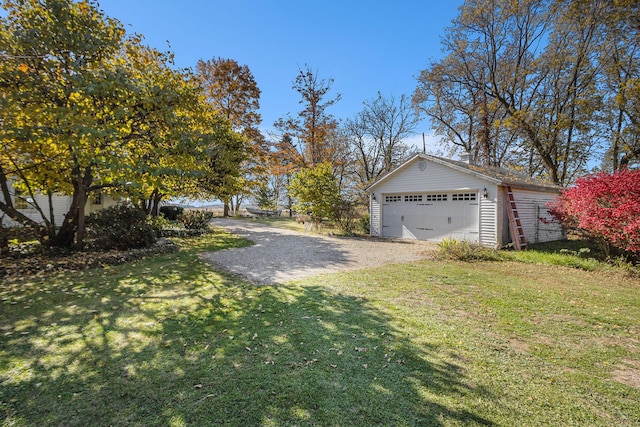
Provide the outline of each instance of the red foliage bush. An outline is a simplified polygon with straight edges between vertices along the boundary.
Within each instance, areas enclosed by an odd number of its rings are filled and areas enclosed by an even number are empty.
[[[604,242],[613,247],[636,254],[640,253],[640,170],[622,170],[611,174],[603,172],[577,179],[575,186],[565,190],[561,194],[555,201],[548,204],[549,212],[566,228],[580,231],[591,237]]]

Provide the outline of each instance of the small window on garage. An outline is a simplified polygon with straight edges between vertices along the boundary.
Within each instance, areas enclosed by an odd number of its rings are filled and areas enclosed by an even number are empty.
[[[402,200],[402,196],[398,195],[388,195],[386,196],[385,197],[385,201],[386,203],[395,202],[401,202]]]
[[[453,194],[452,195],[452,200],[455,201],[475,201],[476,199],[476,193],[455,193]]]
[[[421,195],[408,195],[404,196],[404,201],[407,202],[422,202],[423,200],[423,196]]]
[[[432,202],[447,201],[447,194],[427,194],[426,197],[426,201]]]

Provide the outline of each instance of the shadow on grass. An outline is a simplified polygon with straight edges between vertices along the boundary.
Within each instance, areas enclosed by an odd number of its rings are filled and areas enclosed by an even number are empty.
[[[490,392],[466,384],[464,371],[452,357],[444,357],[436,347],[418,346],[392,326],[392,318],[372,306],[367,299],[334,293],[320,286],[270,286],[260,288],[211,271],[191,254],[175,254],[141,262],[120,273],[116,268],[54,277],[49,283],[4,290],[0,323],[0,415],[5,425],[440,425],[448,424],[493,425],[490,421],[466,409],[461,400],[469,394],[490,398]]]

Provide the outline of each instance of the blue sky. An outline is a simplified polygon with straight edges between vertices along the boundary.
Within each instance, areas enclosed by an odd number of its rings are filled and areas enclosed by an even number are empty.
[[[327,111],[339,119],[351,117],[361,110],[363,101],[374,98],[379,90],[385,95],[411,94],[416,86],[416,77],[432,60],[441,57],[440,37],[444,34],[444,30],[457,15],[462,0],[390,1],[331,1],[187,0],[100,0],[100,7],[108,16],[116,18],[127,26],[128,31],[144,35],[147,44],[162,50],[169,48],[174,52],[177,66],[194,68],[197,60],[217,57],[230,58],[248,66],[262,92],[260,102],[264,128],[269,128],[275,120],[287,113],[295,114],[300,110],[299,95],[291,87],[299,69],[307,64],[322,78],[334,78],[331,94],[342,93],[342,100]],[[417,132],[430,133],[429,124],[424,120]]]

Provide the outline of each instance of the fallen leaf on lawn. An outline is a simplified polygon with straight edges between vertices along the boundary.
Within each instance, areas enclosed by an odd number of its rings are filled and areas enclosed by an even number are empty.
[[[195,384],[194,387],[196,389],[201,389],[203,387],[202,384]]]

